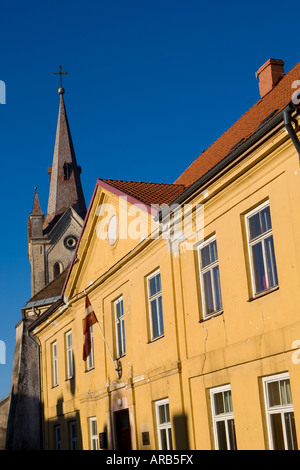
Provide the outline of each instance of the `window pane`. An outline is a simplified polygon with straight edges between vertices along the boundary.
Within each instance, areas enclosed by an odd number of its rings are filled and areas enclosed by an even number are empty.
[[[98,434],[97,433],[97,425],[96,420],[92,420],[91,423],[91,429],[92,435]]]
[[[160,292],[161,290],[161,279],[160,274],[158,274],[155,276],[156,280],[156,290],[157,288],[156,292]]]
[[[291,394],[290,383],[289,379],[284,380],[280,381],[280,385],[282,401],[282,404],[286,405],[287,404],[292,404],[292,398]]]
[[[168,430],[164,429],[162,429],[160,430],[161,442],[161,450],[168,450],[167,447],[167,438],[166,431]]]
[[[260,235],[261,235],[262,231],[261,226],[259,213],[255,214],[251,217],[249,219],[250,241],[251,240],[255,238]]]
[[[224,396],[225,412],[231,412],[233,411],[232,402],[231,391],[229,390],[224,392]]]
[[[158,315],[157,308],[157,303],[156,299],[151,302],[150,303],[151,313],[152,323],[153,335],[154,337],[159,336],[158,320],[157,313]]]
[[[261,223],[262,233],[263,233],[271,229],[271,224],[270,211],[270,207],[268,206],[260,212]]]
[[[284,450],[285,448],[284,443],[283,430],[282,425],[281,414],[277,413],[275,414],[271,414],[270,416],[271,426],[273,445],[273,449],[276,450]]]
[[[98,445],[97,440],[93,438],[92,443],[92,450],[98,450]]]
[[[237,449],[236,442],[235,430],[234,421],[235,420],[231,419],[227,421],[228,430],[228,434],[229,440],[230,450],[235,450]]]
[[[223,394],[221,391],[220,393],[216,393],[215,392],[214,397],[215,413],[216,415],[224,413],[224,407]]]
[[[72,335],[71,333],[67,335],[67,347],[71,347],[72,345]]]
[[[277,272],[275,258],[273,239],[272,235],[264,240],[265,246],[266,255],[267,263],[267,272],[269,283],[269,287],[272,287],[278,285]]]
[[[151,296],[155,294],[156,292],[156,288],[155,277],[153,277],[149,280],[150,296]]]
[[[287,442],[287,446],[288,450],[298,450],[296,434],[295,425],[294,414],[293,412],[289,412],[284,414]]]
[[[171,428],[168,428],[168,433],[169,445],[169,449],[167,450],[171,450],[173,449],[172,445],[172,441]]]
[[[217,261],[218,257],[217,253],[217,249],[216,240],[214,240],[210,243],[209,247],[210,247],[211,258],[211,262]]]
[[[117,321],[120,317],[120,303],[118,300],[115,304],[116,319]]]
[[[220,450],[227,450],[226,432],[225,427],[225,422],[223,421],[218,421],[216,424],[217,430],[218,448]]]
[[[161,284],[160,273],[159,273],[153,277],[149,280],[150,296],[154,295],[159,292],[161,291]]]
[[[164,424],[166,421],[165,407],[166,406],[162,405],[160,406],[159,407],[159,424]]]
[[[163,322],[163,318],[162,301],[162,297],[161,295],[158,299],[159,318],[160,324],[160,329],[159,334],[163,334],[164,332]]]
[[[166,421],[166,422],[170,422],[169,408],[169,404],[168,403],[165,405]]]
[[[252,248],[253,262],[254,268],[255,282],[256,292],[260,292],[266,289],[267,285],[266,281],[265,274],[263,259],[262,246],[261,242],[255,244]]]
[[[71,429],[71,433],[72,439],[77,438],[77,429],[76,424],[72,424]]]
[[[213,313],[214,311],[213,297],[212,290],[211,275],[211,271],[208,271],[203,275],[204,285],[205,301],[207,314]]]
[[[214,283],[216,302],[216,310],[218,310],[222,309],[221,291],[220,284],[219,270],[219,266],[216,266],[213,270]]]
[[[211,257],[210,255],[209,244],[201,249],[201,264],[202,268],[206,267],[207,266],[211,263]]]
[[[125,325],[124,321],[121,322],[122,332],[122,344],[121,346],[122,350],[122,354],[126,353],[125,352]]]
[[[281,405],[280,393],[279,386],[279,382],[277,381],[275,382],[270,382],[267,384],[268,388],[269,405],[270,407],[277,406]]]

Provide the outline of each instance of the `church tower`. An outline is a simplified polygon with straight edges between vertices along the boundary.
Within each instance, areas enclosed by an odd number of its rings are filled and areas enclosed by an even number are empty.
[[[58,118],[52,166],[48,168],[50,183],[46,217],[42,212],[36,187],[34,196],[33,207],[28,219],[28,255],[31,267],[31,292],[33,296],[47,285],[65,269],[70,264],[78,239],[86,212],[86,206],[81,183],[81,167],[77,163],[70,130],[63,96],[65,92],[61,85],[58,91],[60,98]]]
[[[77,164],[66,112],[64,100],[64,90],[61,85],[58,91],[60,96],[59,110],[55,142],[52,166],[48,170],[50,177],[50,183],[47,212],[46,216],[42,211],[38,195],[37,188],[35,188],[32,209],[28,219],[28,255],[31,267],[31,297],[22,309],[22,317],[16,326],[16,337],[8,415],[6,438],[6,450],[18,450],[33,449],[38,450],[43,449],[41,422],[39,346],[28,333],[28,326],[47,308],[59,298],[65,278],[66,270],[72,259],[77,240],[80,234],[86,212],[86,207],[80,180],[81,169]],[[62,73],[60,68],[60,79]]]

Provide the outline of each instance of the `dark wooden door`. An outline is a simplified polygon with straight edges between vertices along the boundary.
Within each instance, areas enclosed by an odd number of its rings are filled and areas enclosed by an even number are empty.
[[[129,414],[128,409],[126,409],[115,413],[116,438],[117,442],[117,450],[131,450],[131,434],[130,429]]]

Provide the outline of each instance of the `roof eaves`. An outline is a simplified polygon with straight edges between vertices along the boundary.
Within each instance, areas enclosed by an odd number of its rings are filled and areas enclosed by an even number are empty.
[[[33,330],[47,319],[60,305],[64,304],[64,302],[60,297],[55,303],[51,305],[48,309],[35,319],[28,328],[27,331],[29,332],[33,331]]]
[[[47,298],[31,302],[27,302],[23,308],[21,309],[28,309],[34,307],[39,307],[44,306],[49,304],[50,306],[54,302],[60,298],[60,296],[56,296],[56,297]]]

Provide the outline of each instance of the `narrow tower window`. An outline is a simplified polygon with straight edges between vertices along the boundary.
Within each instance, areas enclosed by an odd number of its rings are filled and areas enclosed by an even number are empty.
[[[62,272],[63,268],[62,263],[58,262],[57,262],[53,265],[53,278],[55,278]]]
[[[69,178],[69,170],[70,166],[69,163],[65,162],[63,167],[64,173],[64,180],[68,180]]]

